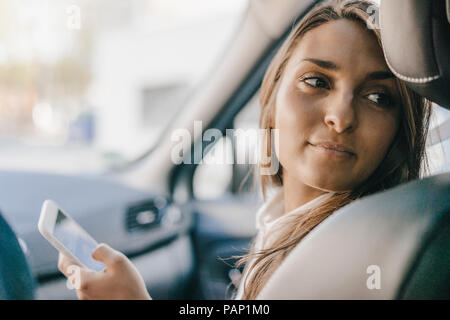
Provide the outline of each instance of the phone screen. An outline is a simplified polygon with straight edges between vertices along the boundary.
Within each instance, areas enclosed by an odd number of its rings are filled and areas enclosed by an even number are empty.
[[[59,209],[57,216],[53,233],[56,238],[68,249],[87,267],[95,271],[101,271],[105,268],[104,264],[93,259],[91,255],[94,250],[97,246],[97,243],[89,236],[87,232],[83,229],[74,221],[68,217]]]

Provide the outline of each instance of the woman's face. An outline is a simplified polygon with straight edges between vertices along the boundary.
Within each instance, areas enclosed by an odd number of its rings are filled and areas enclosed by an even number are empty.
[[[343,19],[326,23],[307,32],[300,40],[293,52],[284,71],[276,97],[275,128],[279,129],[278,157],[283,169],[283,176],[288,176],[314,188],[329,191],[345,191],[354,189],[371,175],[385,156],[397,132],[399,120],[399,97],[394,77],[386,65],[382,51],[374,35],[358,23]]]

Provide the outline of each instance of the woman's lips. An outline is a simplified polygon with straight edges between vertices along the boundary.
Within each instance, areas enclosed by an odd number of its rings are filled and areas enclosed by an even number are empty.
[[[324,142],[313,143],[309,143],[314,149],[324,154],[341,158],[348,158],[352,157],[356,155],[352,148],[349,147],[344,145],[328,141],[324,141]]]

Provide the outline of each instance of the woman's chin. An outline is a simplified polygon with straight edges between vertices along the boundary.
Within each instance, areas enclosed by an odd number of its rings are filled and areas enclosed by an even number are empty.
[[[336,192],[338,193],[351,191],[354,187],[348,183],[348,179],[344,179],[337,177],[334,178],[329,176],[325,177],[321,176],[315,177],[309,177],[309,179],[304,179],[305,184],[317,189],[327,192]]]

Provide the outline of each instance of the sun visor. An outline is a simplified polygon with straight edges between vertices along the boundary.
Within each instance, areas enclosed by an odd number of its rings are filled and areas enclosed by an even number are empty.
[[[431,1],[415,0],[381,0],[379,18],[381,35],[387,63],[392,72],[399,78],[406,82],[409,87],[421,95],[450,110],[450,0],[435,0]]]

